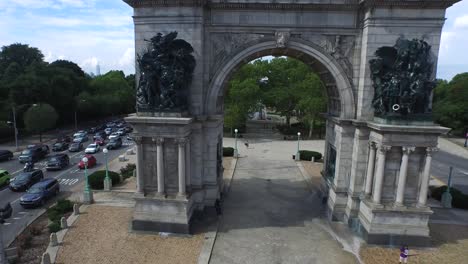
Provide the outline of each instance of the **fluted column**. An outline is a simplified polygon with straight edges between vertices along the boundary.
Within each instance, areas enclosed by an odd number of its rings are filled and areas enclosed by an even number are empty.
[[[187,141],[187,139],[183,138],[177,140],[178,146],[178,175],[179,189],[178,196],[185,196],[186,194],[186,183],[185,174],[186,170],[185,157],[186,153],[185,152],[185,145]]]
[[[370,196],[372,191],[372,185],[374,174],[375,163],[376,151],[376,146],[374,142],[369,142],[369,149],[370,147],[369,154],[368,163],[366,177],[365,194],[366,196]]]
[[[157,181],[158,195],[164,196],[165,194],[165,189],[164,168],[164,157],[163,150],[164,138],[156,138],[157,150],[157,164],[156,162],[157,170]]]
[[[190,138],[188,138],[187,141],[185,150],[186,154],[185,152],[186,173],[186,186],[190,188],[188,190],[190,193],[191,179],[191,145]]]
[[[139,136],[133,137],[136,144],[137,164],[136,163],[137,175],[137,193],[142,194],[144,194],[144,181],[143,176],[144,178],[143,171],[143,156],[142,141],[142,137]]]
[[[380,204],[381,200],[381,196],[383,185],[385,166],[386,152],[390,150],[392,146],[383,145],[379,145],[378,148],[378,155],[377,166],[375,175],[375,179],[373,191],[373,202],[377,204]]]
[[[432,160],[432,156],[434,152],[438,151],[438,148],[433,147],[429,147],[427,148],[426,149],[426,158],[421,181],[417,206],[422,207],[426,206],[428,189],[429,185],[430,175],[431,164]]]
[[[404,192],[406,184],[408,166],[409,154],[415,150],[415,147],[402,147],[403,152],[398,181],[396,198],[395,203],[396,206],[401,206],[403,205],[404,197]]]

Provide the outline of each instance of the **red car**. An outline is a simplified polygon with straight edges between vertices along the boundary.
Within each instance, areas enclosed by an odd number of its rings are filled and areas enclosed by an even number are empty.
[[[95,138],[94,143],[100,145],[98,146],[103,146],[105,144],[105,140],[102,138]]]
[[[83,156],[86,157],[88,160],[87,168],[90,168],[96,165],[97,163],[97,162],[96,158],[92,155],[87,154],[87,155]],[[85,165],[83,161],[81,160],[78,165],[79,169],[84,169],[85,167]]]

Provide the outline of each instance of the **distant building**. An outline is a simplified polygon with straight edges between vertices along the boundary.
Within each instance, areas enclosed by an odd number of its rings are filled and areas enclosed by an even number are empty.
[[[96,66],[96,76],[100,76],[101,75],[100,70],[100,66],[98,63]]]

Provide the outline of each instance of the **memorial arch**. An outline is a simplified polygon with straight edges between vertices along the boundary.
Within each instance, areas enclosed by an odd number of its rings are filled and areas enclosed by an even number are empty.
[[[189,232],[192,212],[214,205],[223,190],[222,179],[223,92],[230,77],[237,68],[252,60],[266,55],[294,57],[306,63],[319,75],[326,87],[329,100],[328,109],[323,187],[330,220],[343,221],[354,227],[371,243],[413,241],[417,244],[425,244],[429,239],[428,219],[432,212],[426,205],[427,188],[431,153],[436,149],[438,136],[448,130],[430,122],[392,122],[375,117],[372,103],[374,91],[369,62],[381,46],[393,46],[399,38],[423,40],[432,47],[431,51],[436,64],[446,9],[457,0],[418,0],[412,1],[340,0],[322,1],[316,0],[286,1],[254,0],[249,1],[227,0],[123,0],[134,8],[135,39],[136,55],[142,55],[148,48],[148,40],[160,33],[177,32],[179,37],[193,46],[196,65],[188,92],[187,110],[180,113],[140,112],[126,119],[134,125],[138,159],[137,172],[138,190],[132,225],[133,229],[172,232]]]

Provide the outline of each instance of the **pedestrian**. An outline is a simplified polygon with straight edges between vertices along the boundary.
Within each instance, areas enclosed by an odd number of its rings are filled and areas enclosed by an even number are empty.
[[[407,245],[405,245],[400,248],[400,258],[399,263],[407,263],[407,261],[409,254],[409,250]]]

